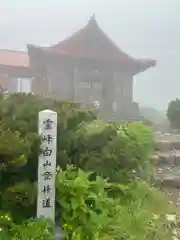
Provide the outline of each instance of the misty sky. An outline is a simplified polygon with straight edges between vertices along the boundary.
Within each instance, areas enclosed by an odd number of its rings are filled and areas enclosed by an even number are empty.
[[[152,58],[157,60],[157,66],[140,75],[135,76],[134,93],[134,99],[143,105],[147,106],[151,106],[162,110],[166,108],[169,100],[180,97],[180,0],[37,0],[37,2],[33,0],[0,0],[0,15],[1,19],[0,24],[0,48],[21,49],[26,49],[26,44],[29,43],[39,45],[47,45],[56,43],[84,26],[94,13],[100,26],[118,45],[123,50],[135,57],[144,58]]]

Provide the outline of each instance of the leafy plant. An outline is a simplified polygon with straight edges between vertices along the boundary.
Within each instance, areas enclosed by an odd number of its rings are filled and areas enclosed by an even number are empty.
[[[89,240],[94,239],[99,239],[100,233],[103,226],[108,220],[109,208],[113,202],[112,203],[112,199],[108,198],[107,194],[105,190],[106,182],[102,177],[98,177],[93,181],[89,181],[90,173],[86,173],[79,169],[69,166],[66,171],[60,170],[57,175],[57,193],[56,193],[58,205],[58,212],[61,220],[63,239],[70,239],[74,240],[79,239],[85,239]]]
[[[0,189],[0,209],[5,210],[3,211],[10,210],[14,220],[19,222],[30,217],[34,217],[36,213],[36,195],[35,184],[37,180],[37,171],[39,151],[40,141],[38,134],[38,114],[40,110],[49,109],[57,111],[58,115],[58,134],[59,136],[58,141],[57,162],[61,167],[66,168],[66,164],[71,163],[71,156],[72,152],[71,147],[71,140],[75,133],[77,126],[84,121],[90,121],[96,117],[92,111],[81,107],[77,104],[66,102],[58,102],[54,100],[39,96],[20,94],[14,94],[6,98],[0,97],[0,178],[1,182]]]
[[[38,220],[32,219],[31,220],[25,221],[19,225],[12,223],[10,228],[8,229],[1,229],[0,234],[0,238],[4,240],[46,240],[53,240],[53,227],[51,222],[43,219]]]
[[[165,239],[163,226],[164,222],[163,216],[168,207],[164,197],[153,187],[141,180],[146,177],[149,164],[149,156],[152,150],[152,131],[142,123],[136,123],[112,124],[97,120],[94,111],[84,108],[77,104],[66,102],[60,102],[41,96],[15,94],[6,98],[0,97],[0,205],[2,216],[8,216],[9,220],[5,217],[0,220],[1,228],[0,239],[7,240],[12,239],[16,240],[21,239],[52,239],[52,226],[49,221],[32,219],[36,214],[36,200],[37,170],[40,141],[37,131],[38,111],[46,109],[52,109],[58,113],[57,161],[58,167],[56,185],[57,190],[56,197],[56,221],[61,227],[63,240],[79,240],[83,239],[92,240],[118,239],[143,240],[150,236],[156,240]],[[159,215],[159,220],[153,218],[153,213]]]
[[[62,233],[63,239],[71,240],[84,239],[102,240],[109,239],[115,240],[118,239],[129,239],[133,240],[142,239],[156,239],[154,240],[166,239],[170,240],[172,236],[172,231],[164,227],[167,223],[165,212],[168,212],[168,203],[164,195],[156,189],[152,187],[147,183],[142,181],[137,181],[125,186],[114,183],[109,183],[99,176],[95,180],[91,180],[91,173],[86,173],[79,169],[69,166],[66,171],[60,170],[57,175],[57,180],[56,184],[57,188],[58,212],[57,217],[61,219]]]
[[[74,149],[74,153],[72,156],[72,163],[77,166],[85,170],[90,170],[97,174],[110,180],[125,181],[132,179],[133,177],[132,171],[135,170],[139,171],[143,171],[149,163],[149,157],[151,153],[152,149],[152,145],[153,139],[151,130],[142,123],[131,123],[118,125],[112,124],[108,124],[101,121],[94,120],[83,124],[76,130],[76,135],[73,139],[73,143],[72,148]]]

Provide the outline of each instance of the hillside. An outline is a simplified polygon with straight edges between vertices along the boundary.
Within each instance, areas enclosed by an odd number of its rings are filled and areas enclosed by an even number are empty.
[[[156,109],[148,107],[140,107],[140,111],[143,117],[144,117],[154,122],[155,123],[162,123],[162,120],[163,122],[166,118],[165,112],[156,110]]]
[[[156,110],[156,109],[149,107],[140,107],[140,111],[143,117],[152,121],[154,125],[156,130],[164,131],[168,131],[168,133],[170,129],[170,125],[165,112]]]

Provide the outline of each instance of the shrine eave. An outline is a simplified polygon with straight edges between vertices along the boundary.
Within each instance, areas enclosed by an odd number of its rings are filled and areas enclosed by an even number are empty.
[[[135,75],[142,72],[146,71],[148,69],[156,66],[156,60],[150,59],[133,59],[135,60],[134,63],[133,71],[133,75]]]
[[[82,51],[84,52],[77,51],[69,53],[69,52],[64,51],[58,52],[53,49],[49,47],[41,47],[33,45],[27,45],[28,51],[30,58],[34,56],[36,59],[37,54],[43,56],[41,57],[50,56],[57,56],[74,58],[85,59],[89,59],[93,60],[115,62],[120,66],[126,66],[127,64],[127,69],[132,72],[132,76],[133,75],[143,72],[152,67],[155,67],[156,65],[156,60],[150,59],[138,59],[131,57],[122,59],[114,58],[116,59],[106,58],[101,57],[97,54],[94,53],[96,52],[92,52]]]

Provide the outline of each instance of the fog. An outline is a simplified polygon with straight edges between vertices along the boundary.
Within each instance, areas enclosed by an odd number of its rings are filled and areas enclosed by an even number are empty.
[[[1,0],[0,9],[0,14],[1,18],[0,25],[0,48],[26,50],[26,44],[47,45],[56,43],[62,40],[85,25],[91,16],[94,14],[99,25],[121,49],[134,57],[141,58],[151,58],[157,60],[157,66],[135,77],[134,86],[134,100],[145,106],[149,106],[161,110],[166,109],[169,100],[180,97],[180,29],[180,4],[179,0],[83,0],[40,0],[36,1],[22,0],[7,0],[5,1]]]

